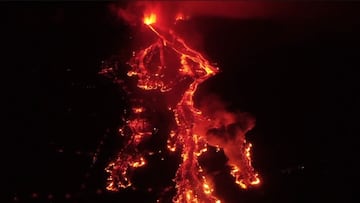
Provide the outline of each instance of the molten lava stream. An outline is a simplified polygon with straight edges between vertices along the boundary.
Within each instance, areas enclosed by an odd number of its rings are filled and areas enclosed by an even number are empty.
[[[168,149],[175,152],[177,145],[181,150],[182,161],[176,173],[175,179],[177,192],[176,196],[173,198],[173,202],[186,203],[202,202],[207,203],[220,203],[220,200],[212,194],[214,190],[213,187],[206,178],[202,169],[198,161],[198,157],[203,153],[207,151],[207,145],[212,145],[220,148],[224,148],[224,154],[229,157],[229,154],[236,154],[237,158],[229,158],[228,164],[232,167],[230,174],[235,177],[235,182],[241,187],[245,189],[249,186],[259,184],[260,180],[251,165],[250,150],[251,144],[246,142],[245,137],[245,133],[253,127],[253,122],[248,122],[244,128],[237,131],[236,139],[229,144],[219,138],[210,137],[207,131],[211,129],[215,129],[219,128],[217,118],[212,119],[206,116],[198,109],[194,107],[193,98],[199,84],[218,73],[218,68],[213,66],[198,52],[192,49],[179,37],[170,28],[164,35],[153,26],[157,19],[155,14],[151,14],[144,18],[144,23],[151,31],[157,35],[158,41],[152,44],[148,47],[134,54],[129,63],[131,69],[128,73],[128,76],[137,76],[137,86],[142,89],[147,90],[160,90],[160,92],[166,92],[171,91],[173,86],[178,82],[179,77],[184,78],[191,78],[191,82],[187,90],[181,95],[180,100],[172,110],[178,128],[171,131],[168,141]],[[115,161],[110,163],[106,170],[110,174],[108,186],[108,190],[115,190],[131,186],[129,174],[133,170],[146,164],[145,158],[137,149],[138,144],[141,143],[146,136],[152,136],[149,132],[145,133],[137,130],[137,125],[138,119],[128,120],[126,125],[132,131],[129,136],[129,140]],[[164,49],[174,52],[179,62],[180,67],[166,67]],[[177,78],[167,78],[165,71],[168,68],[176,68]],[[150,68],[156,52],[159,56],[159,65],[155,68]],[[142,113],[145,110],[141,107],[133,108],[133,114],[137,115]],[[199,130],[198,124],[202,123],[204,130]],[[236,119],[234,117],[231,122],[236,123]]]

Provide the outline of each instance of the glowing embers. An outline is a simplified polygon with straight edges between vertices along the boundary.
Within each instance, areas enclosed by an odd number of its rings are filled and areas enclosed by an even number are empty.
[[[170,136],[167,141],[167,147],[169,151],[174,152],[175,152],[177,148],[176,145],[177,145],[176,134],[174,130],[171,130],[170,135]]]
[[[119,129],[119,134],[125,138],[125,144],[122,149],[118,154],[115,160],[109,163],[105,170],[109,175],[107,182],[107,190],[113,191],[117,191],[122,188],[126,188],[132,185],[131,181],[131,177],[135,170],[146,165],[146,161],[143,154],[139,153],[137,147],[147,138],[152,135],[152,131],[151,126],[148,120],[145,115],[146,109],[139,105],[137,105],[132,108],[132,113],[129,119],[122,118],[126,125]]]
[[[138,155],[132,155],[124,153],[124,154],[120,153],[115,161],[110,163],[105,170],[107,170],[105,171],[111,175],[108,178],[108,184],[106,188],[108,190],[113,191],[117,191],[121,188],[126,188],[131,186],[132,184],[130,179],[134,169],[137,168],[144,166],[146,163],[145,159],[142,156]]]

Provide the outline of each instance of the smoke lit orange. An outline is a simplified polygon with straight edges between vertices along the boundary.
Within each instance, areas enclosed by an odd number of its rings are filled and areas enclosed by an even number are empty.
[[[174,178],[177,193],[172,202],[208,202],[221,203],[220,199],[214,195],[214,188],[198,161],[199,157],[208,151],[208,146],[212,146],[222,150],[228,158],[228,164],[231,168],[229,172],[234,178],[234,182],[244,189],[260,183],[259,175],[254,170],[251,164],[250,150],[252,145],[245,140],[245,134],[254,127],[254,121],[244,116],[239,119],[239,115],[227,112],[218,113],[214,116],[207,115],[199,109],[195,108],[193,98],[199,84],[218,73],[219,69],[213,65],[200,53],[189,47],[183,39],[170,29],[161,32],[154,26],[157,16],[154,12],[144,16],[143,23],[157,36],[158,40],[146,48],[135,53],[129,62],[131,68],[127,75],[137,77],[137,86],[144,90],[166,92],[172,91],[179,78],[187,78],[192,79],[185,92],[181,92],[181,96],[177,104],[168,109],[173,113],[176,123],[176,128],[170,131],[166,147],[172,152],[181,149],[181,162]],[[149,129],[149,122],[141,116],[147,109],[143,107],[137,106],[132,108],[133,119],[127,120],[125,126],[118,131],[123,135],[125,127],[131,130],[128,141],[115,160],[110,163],[106,169],[109,174],[107,189],[114,191],[131,186],[131,171],[146,165],[146,156],[137,150],[137,146],[153,133]],[[166,53],[172,52],[178,61],[179,67],[169,67],[165,59]],[[165,73],[167,69],[175,69],[176,75],[169,76]],[[181,20],[184,16],[179,14],[174,20]]]

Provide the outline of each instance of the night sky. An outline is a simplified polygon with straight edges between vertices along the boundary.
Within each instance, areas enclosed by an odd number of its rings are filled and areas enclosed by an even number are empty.
[[[217,95],[233,109],[249,112],[257,118],[256,128],[249,133],[248,140],[253,143],[253,165],[262,177],[263,184],[259,188],[249,191],[241,191],[222,173],[216,175],[216,194],[227,202],[311,202],[315,201],[354,202],[355,188],[351,180],[358,176],[355,166],[355,133],[358,123],[359,95],[357,68],[359,69],[360,3],[334,3],[309,3],[301,9],[290,10],[281,17],[269,17],[238,19],[230,19],[218,17],[196,17],[186,26],[202,40],[198,48],[212,61],[220,67],[221,73],[201,85],[196,98],[200,100],[211,94]],[[2,192],[5,202],[154,202],[162,194],[159,189],[171,181],[176,169],[176,156],[169,157],[164,161],[159,160],[163,155],[156,155],[152,163],[156,165],[147,171],[140,171],[136,181],[138,190],[129,189],[116,193],[106,192],[104,168],[122,144],[117,135],[117,130],[121,125],[121,117],[128,98],[120,88],[109,79],[98,74],[102,61],[116,56],[120,62],[125,63],[139,34],[109,11],[108,3],[95,2],[11,3],[0,2],[1,34],[3,96],[5,113],[2,133]],[[151,192],[146,188],[155,185]],[[96,162],[92,162],[96,152]],[[123,64],[124,74],[127,67]],[[159,129],[168,127],[159,125]]]

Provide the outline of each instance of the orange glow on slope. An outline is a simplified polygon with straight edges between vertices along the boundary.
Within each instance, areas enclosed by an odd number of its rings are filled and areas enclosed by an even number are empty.
[[[186,16],[184,13],[180,12],[176,14],[175,19],[175,23],[179,21],[189,20],[189,16]]]
[[[184,15],[182,13],[178,13],[175,18],[176,21],[183,20],[184,20]]]
[[[141,113],[144,112],[145,109],[142,107],[135,107],[131,109],[133,110],[133,112],[137,114],[137,113]]]
[[[184,40],[177,35],[170,29],[167,31],[160,31],[153,25],[156,21],[156,15],[153,13],[144,17],[144,22],[148,27],[158,38],[158,40],[146,48],[135,53],[128,63],[131,68],[126,75],[131,76],[136,76],[137,80],[137,87],[144,90],[167,92],[171,91],[180,78],[187,78],[191,79],[186,90],[180,94],[180,99],[177,104],[168,109],[173,113],[176,124],[176,129],[171,130],[167,142],[167,147],[169,151],[173,152],[180,149],[182,161],[177,170],[174,180],[176,184],[177,193],[173,199],[173,202],[182,203],[205,202],[220,203],[221,201],[213,195],[214,188],[207,179],[198,161],[198,157],[207,152],[208,145],[224,150],[226,156],[231,153],[236,155],[236,160],[229,159],[228,165],[231,166],[230,174],[235,178],[235,183],[239,185],[241,188],[246,189],[250,186],[260,184],[260,178],[251,165],[251,144],[246,142],[244,137],[246,132],[252,128],[252,123],[248,124],[244,130],[238,132],[239,141],[225,145],[223,141],[217,140],[210,142],[210,138],[205,131],[210,129],[219,128],[218,120],[206,117],[203,112],[194,107],[194,103],[193,98],[198,86],[209,78],[217,74],[220,70],[211,64],[202,54],[194,50],[187,45]],[[132,132],[126,145],[115,161],[110,163],[106,170],[110,175],[107,189],[116,191],[120,188],[125,188],[131,186],[129,174],[133,169],[146,166],[146,161],[143,155],[137,151],[137,146],[148,136],[153,135],[149,130],[147,120],[140,117],[145,110],[143,107],[133,107],[132,112],[136,117],[126,121],[126,125]],[[177,57],[173,60],[178,60],[179,67],[167,67],[164,58],[164,49],[168,53],[172,53]],[[164,71],[168,68],[175,69],[177,76],[167,76]],[[199,123],[206,123],[207,129],[199,132],[195,129]],[[223,115],[225,118],[229,115]]]

